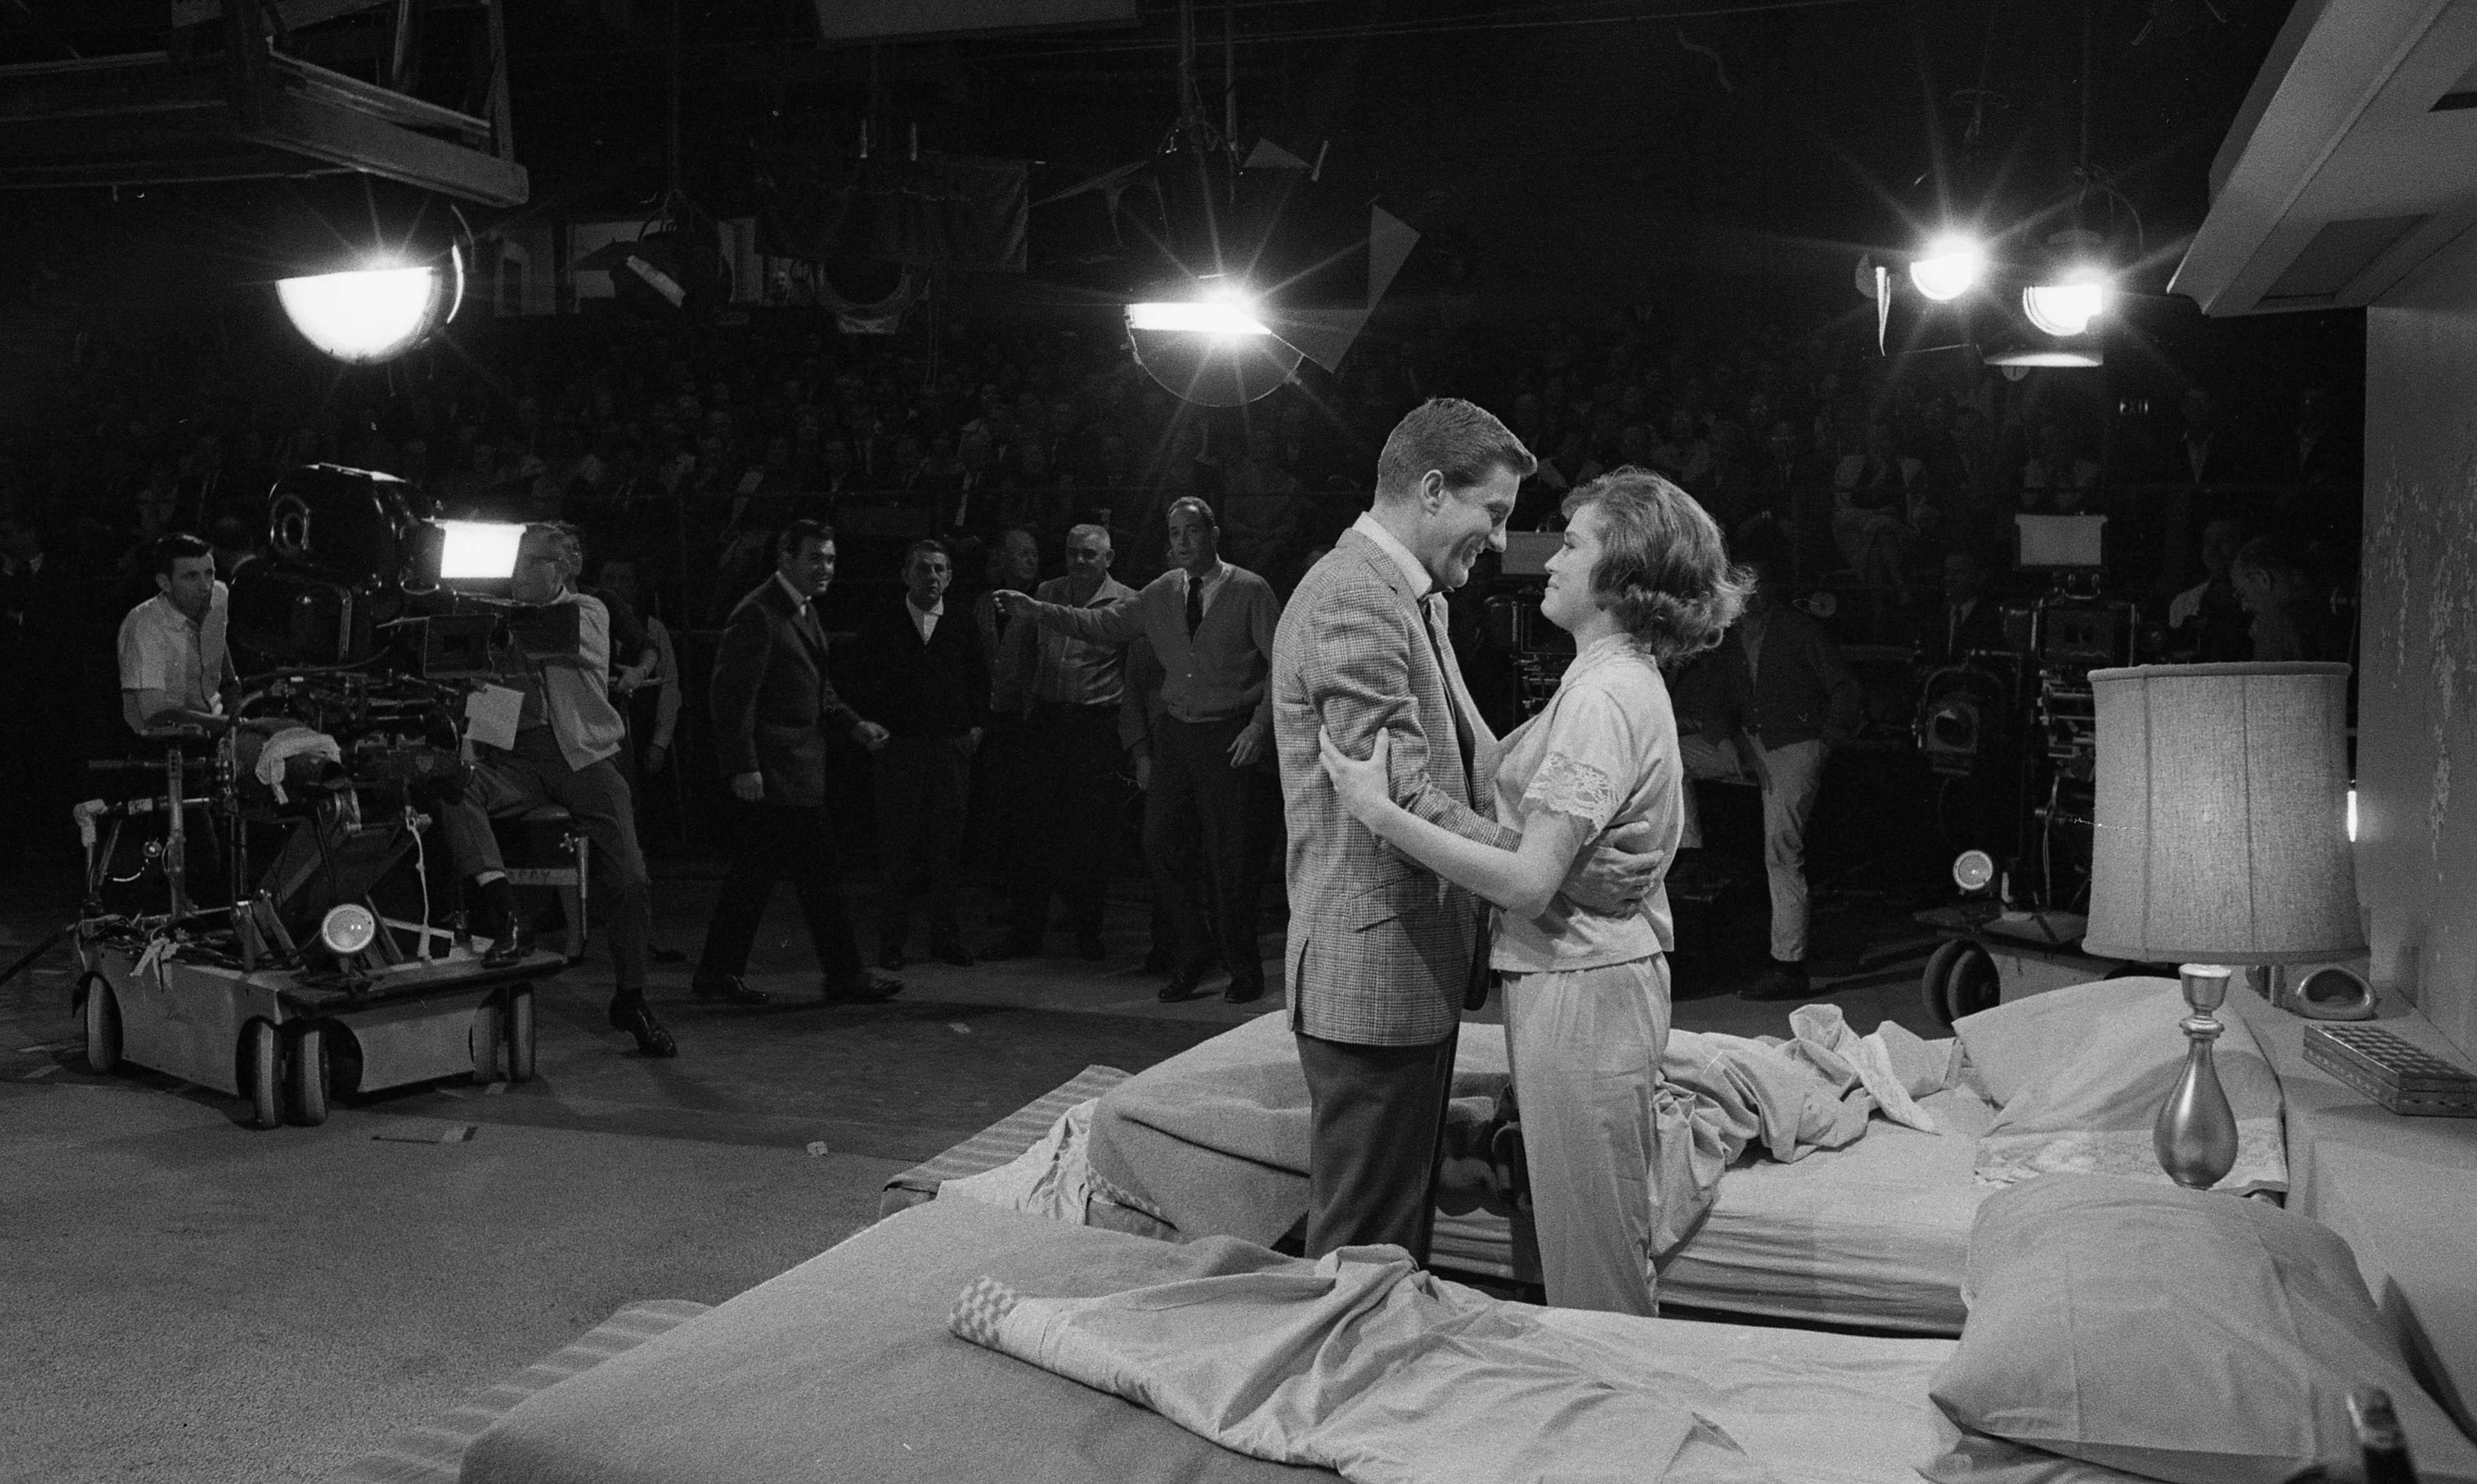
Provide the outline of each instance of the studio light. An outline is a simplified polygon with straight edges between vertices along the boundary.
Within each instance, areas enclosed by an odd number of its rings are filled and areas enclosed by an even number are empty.
[[[1226,337],[1248,337],[1270,336],[1271,330],[1254,316],[1251,310],[1237,301],[1139,302],[1127,307],[1126,315],[1129,328],[1139,331],[1181,332]]]
[[[2063,282],[2028,286],[2022,289],[2022,307],[2029,320],[2043,333],[2063,339],[2087,334],[2092,321],[2105,312],[2109,289],[2103,276],[2094,270],[2083,269],[2067,274]]]
[[[2104,349],[2094,343],[2085,346],[2019,346],[1987,351],[1981,356],[1984,364],[2000,367],[2015,380],[2031,369],[2057,369],[2094,368],[2105,365]]]
[[[1126,306],[1125,318],[1130,348],[1138,365],[1163,388],[1186,401],[1204,406],[1238,406],[1259,400],[1291,379],[1304,358],[1303,352],[1267,327],[1253,297],[1236,287],[1208,280],[1188,298],[1164,293]]]
[[[465,277],[461,248],[451,248],[442,265],[407,266],[384,261],[360,269],[284,279],[277,282],[278,298],[296,330],[320,351],[348,364],[363,365],[384,362],[412,348],[454,315],[463,297]]]
[[[1912,281],[1921,294],[1936,302],[1950,302],[1970,290],[1984,274],[1988,261],[1983,247],[1974,239],[1960,234],[1945,234],[1931,240],[1922,254],[1909,264]]]
[[[349,902],[336,905],[325,914],[318,931],[319,941],[329,951],[340,957],[352,957],[368,948],[375,940],[377,925],[375,915],[365,906]]]
[[[513,575],[525,528],[522,524],[456,520],[436,521],[443,533],[438,576],[440,581],[501,581]]]

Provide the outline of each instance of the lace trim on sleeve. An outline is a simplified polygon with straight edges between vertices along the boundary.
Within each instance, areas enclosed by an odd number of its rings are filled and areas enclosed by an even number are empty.
[[[1614,780],[1599,768],[1553,749],[1549,751],[1524,792],[1524,803],[1531,808],[1557,813],[1586,820],[1594,832],[1604,827],[1614,815],[1618,801]]]

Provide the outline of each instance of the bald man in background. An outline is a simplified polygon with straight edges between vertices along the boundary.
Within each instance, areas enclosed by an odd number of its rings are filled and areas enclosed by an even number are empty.
[[[1026,825],[1016,843],[1012,875],[1013,927],[988,958],[1037,956],[1044,948],[1051,899],[1060,899],[1078,958],[1098,962],[1108,956],[1101,933],[1112,840],[1117,817],[1122,770],[1146,748],[1146,730],[1140,694],[1127,680],[1129,641],[1086,639],[1020,618],[1010,621],[1000,661],[1001,691],[1018,700],[1027,720]],[[1033,595],[1039,602],[1082,610],[1102,609],[1135,598],[1136,591],[1109,575],[1113,550],[1109,531],[1094,523],[1072,528],[1066,541],[1068,574],[1040,584]]]

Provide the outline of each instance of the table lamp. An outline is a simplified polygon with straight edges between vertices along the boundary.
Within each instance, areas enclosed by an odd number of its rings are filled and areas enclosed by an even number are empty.
[[[2284,966],[2345,960],[2364,951],[2350,844],[2346,837],[2345,664],[2257,663],[2146,667],[2092,670],[2096,767],[2090,913],[2083,948],[2093,956],[2184,964],[2189,1058],[2154,1130],[2162,1166],[2180,1185],[2208,1189],[2232,1169],[2237,1151],[2236,1122],[2210,1058],[2229,976],[2216,966]]]

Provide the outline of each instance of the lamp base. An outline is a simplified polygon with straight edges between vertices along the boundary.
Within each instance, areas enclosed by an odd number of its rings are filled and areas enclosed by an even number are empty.
[[[2233,1111],[2216,1074],[2211,1047],[2224,1028],[2214,1013],[2224,1001],[2232,970],[2220,966],[2186,965],[2181,973],[2184,994],[2193,1014],[2180,1022],[2189,1044],[2184,1068],[2162,1106],[2154,1126],[2154,1150],[2164,1170],[2181,1187],[2207,1190],[2216,1185],[2235,1167],[2238,1151],[2238,1132]]]

